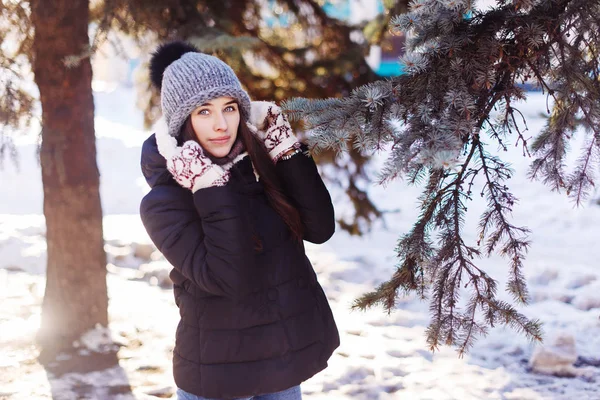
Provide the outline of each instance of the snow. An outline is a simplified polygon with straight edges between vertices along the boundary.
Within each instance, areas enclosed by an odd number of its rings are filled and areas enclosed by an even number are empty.
[[[530,360],[530,365],[533,371],[548,374],[562,376],[576,376],[577,370],[572,366],[577,360],[577,352],[575,346],[575,339],[572,334],[565,332],[557,335],[553,340],[552,345],[540,346],[536,348]]]
[[[545,345],[533,345],[515,331],[495,327],[486,338],[481,338],[463,359],[450,347],[431,354],[425,342],[425,329],[429,321],[428,304],[413,295],[399,298],[397,310],[389,315],[377,308],[366,312],[350,311],[353,300],[390,276],[396,263],[394,249],[399,235],[408,231],[418,215],[417,197],[421,189],[396,180],[385,188],[371,185],[368,193],[381,209],[399,210],[376,222],[371,233],[354,238],[339,230],[328,243],[306,247],[332,307],[341,335],[341,345],[330,360],[328,368],[301,385],[305,399],[600,399],[600,371],[598,360],[600,348],[600,271],[597,267],[600,249],[596,244],[600,222],[600,208],[591,202],[579,209],[564,195],[551,192],[540,183],[527,180],[525,166],[530,162],[515,148],[505,155],[517,171],[508,186],[521,201],[515,206],[512,222],[530,227],[532,244],[524,268],[533,301],[519,311],[544,323]],[[138,399],[175,398],[175,389],[171,373],[171,353],[179,315],[166,277],[170,266],[151,244],[138,216],[139,201],[148,190],[139,170],[140,143],[150,134],[141,128],[141,112],[135,109],[133,90],[121,87],[110,93],[95,93],[97,137],[108,273],[110,326],[91,330],[76,343],[73,353],[60,355],[54,364],[56,368],[78,362],[85,367],[57,375],[39,364],[33,343],[39,320],[45,282],[45,230],[42,209],[42,189],[34,135],[18,138],[20,169],[7,161],[0,173],[0,329],[0,398],[5,399]],[[544,125],[538,113],[545,108],[545,99],[537,92],[521,109],[527,117],[531,136]],[[475,195],[465,225],[465,240],[475,243],[478,216],[486,203]],[[507,262],[498,256],[476,261],[505,287]],[[340,216],[350,206],[340,189],[329,185]],[[116,353],[120,362],[105,369],[93,368],[99,357],[110,357]],[[571,377],[542,374],[534,371],[556,372],[553,365]],[[379,156],[373,163],[371,177],[384,160]],[[500,291],[499,296],[510,301],[510,295]]]

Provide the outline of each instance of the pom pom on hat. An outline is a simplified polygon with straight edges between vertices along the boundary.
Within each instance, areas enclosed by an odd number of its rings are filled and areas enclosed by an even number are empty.
[[[150,72],[150,78],[153,85],[160,90],[162,86],[162,82],[164,71],[170,64],[179,59],[186,53],[191,52],[199,52],[199,50],[189,43],[182,41],[175,41],[160,45],[151,56],[149,68]]]

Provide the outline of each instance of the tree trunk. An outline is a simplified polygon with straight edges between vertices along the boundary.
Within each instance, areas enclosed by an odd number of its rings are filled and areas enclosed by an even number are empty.
[[[89,46],[88,30],[89,12],[88,0],[31,0],[31,14],[35,32],[33,47],[33,68],[42,106],[42,142],[40,155],[44,193],[44,209],[47,231],[47,277],[38,342],[47,351],[63,349],[83,333],[99,324],[106,326],[108,322],[107,308],[106,257],[103,246],[102,213],[99,192],[99,174],[96,162],[94,119],[94,108],[91,85],[92,73],[89,57],[84,57],[77,66],[69,68],[63,63],[66,56],[85,54]]]

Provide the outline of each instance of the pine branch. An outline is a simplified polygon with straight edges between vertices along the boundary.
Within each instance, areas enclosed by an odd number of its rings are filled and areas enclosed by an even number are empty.
[[[507,187],[498,182],[510,179],[512,172],[496,157],[490,157],[485,151],[483,145],[480,141],[478,147],[479,158],[486,181],[482,195],[486,194],[488,201],[488,208],[481,217],[479,239],[487,238],[486,243],[486,252],[489,257],[494,251],[496,246],[502,238],[507,237],[500,252],[501,255],[508,256],[511,261],[511,271],[509,280],[507,284],[507,290],[513,295],[515,300],[522,303],[528,303],[528,294],[525,281],[521,271],[526,252],[530,244],[529,241],[525,240],[530,231],[526,228],[516,227],[508,222],[505,213],[510,213],[516,201],[515,197],[509,192]],[[487,234],[493,227],[497,228],[493,233]]]
[[[4,50],[0,52],[0,168],[6,156],[10,158],[18,169],[17,149],[14,143],[13,136],[27,130],[35,120],[39,118],[39,113],[35,105],[35,98],[27,84],[31,79],[26,74],[30,70],[28,63],[31,56],[31,47],[33,34],[29,6],[26,2],[3,2],[0,8],[0,47]]]
[[[509,325],[533,340],[542,340],[539,321],[530,321],[511,306],[496,299],[496,282],[476,266],[474,260],[482,249],[485,257],[497,252],[509,261],[507,290],[517,303],[526,304],[528,296],[522,269],[529,244],[527,228],[514,225],[509,219],[517,200],[505,183],[513,175],[506,162],[488,153],[483,138],[485,133],[507,151],[506,139],[514,136],[524,156],[530,156],[527,119],[513,103],[526,97],[520,82],[536,82],[555,103],[546,106],[551,115],[546,126],[531,143],[533,159],[528,176],[542,180],[553,189],[567,188],[578,205],[594,184],[592,170],[600,165],[600,89],[599,72],[600,34],[600,0],[521,0],[517,2],[499,0],[496,7],[484,12],[473,8],[472,18],[464,19],[464,13],[470,2],[458,0],[451,2],[416,0],[409,13],[391,18],[391,30],[413,33],[402,61],[405,74],[388,82],[378,82],[355,89],[349,97],[315,105],[302,99],[292,99],[288,108],[312,130],[313,147],[332,148],[340,137],[355,142],[362,151],[388,149],[389,156],[380,174],[379,183],[384,184],[398,177],[417,185],[429,177],[420,199],[420,214],[411,230],[400,238],[396,249],[398,264],[392,278],[356,301],[353,307],[365,309],[378,303],[391,313],[399,291],[430,297],[431,322],[427,331],[427,340],[433,350],[441,344],[457,345],[461,354],[469,349],[475,338],[497,324]],[[479,240],[475,248],[462,240],[462,224],[479,172],[484,178],[480,192],[488,201],[479,222]],[[567,177],[565,171],[565,157],[569,148],[568,143],[578,126],[583,126],[591,137],[586,143],[576,171]],[[464,282],[470,294],[464,308],[459,307],[460,289]],[[498,112],[498,122],[490,122],[493,110]]]
[[[594,179],[594,175],[591,169],[592,160],[598,163],[600,154],[598,147],[597,140],[598,134],[585,146],[584,152],[578,161],[578,164],[576,169],[567,180],[568,194],[575,193],[573,194],[577,205],[581,204],[582,199],[588,196],[591,187],[595,187]]]

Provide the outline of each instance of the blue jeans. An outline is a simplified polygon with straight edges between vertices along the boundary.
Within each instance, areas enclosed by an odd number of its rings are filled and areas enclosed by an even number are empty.
[[[299,385],[286,389],[286,390],[274,393],[250,397],[235,399],[238,400],[301,400],[301,390]],[[211,399],[195,395],[178,388],[177,391],[177,400],[219,400],[217,399]]]

